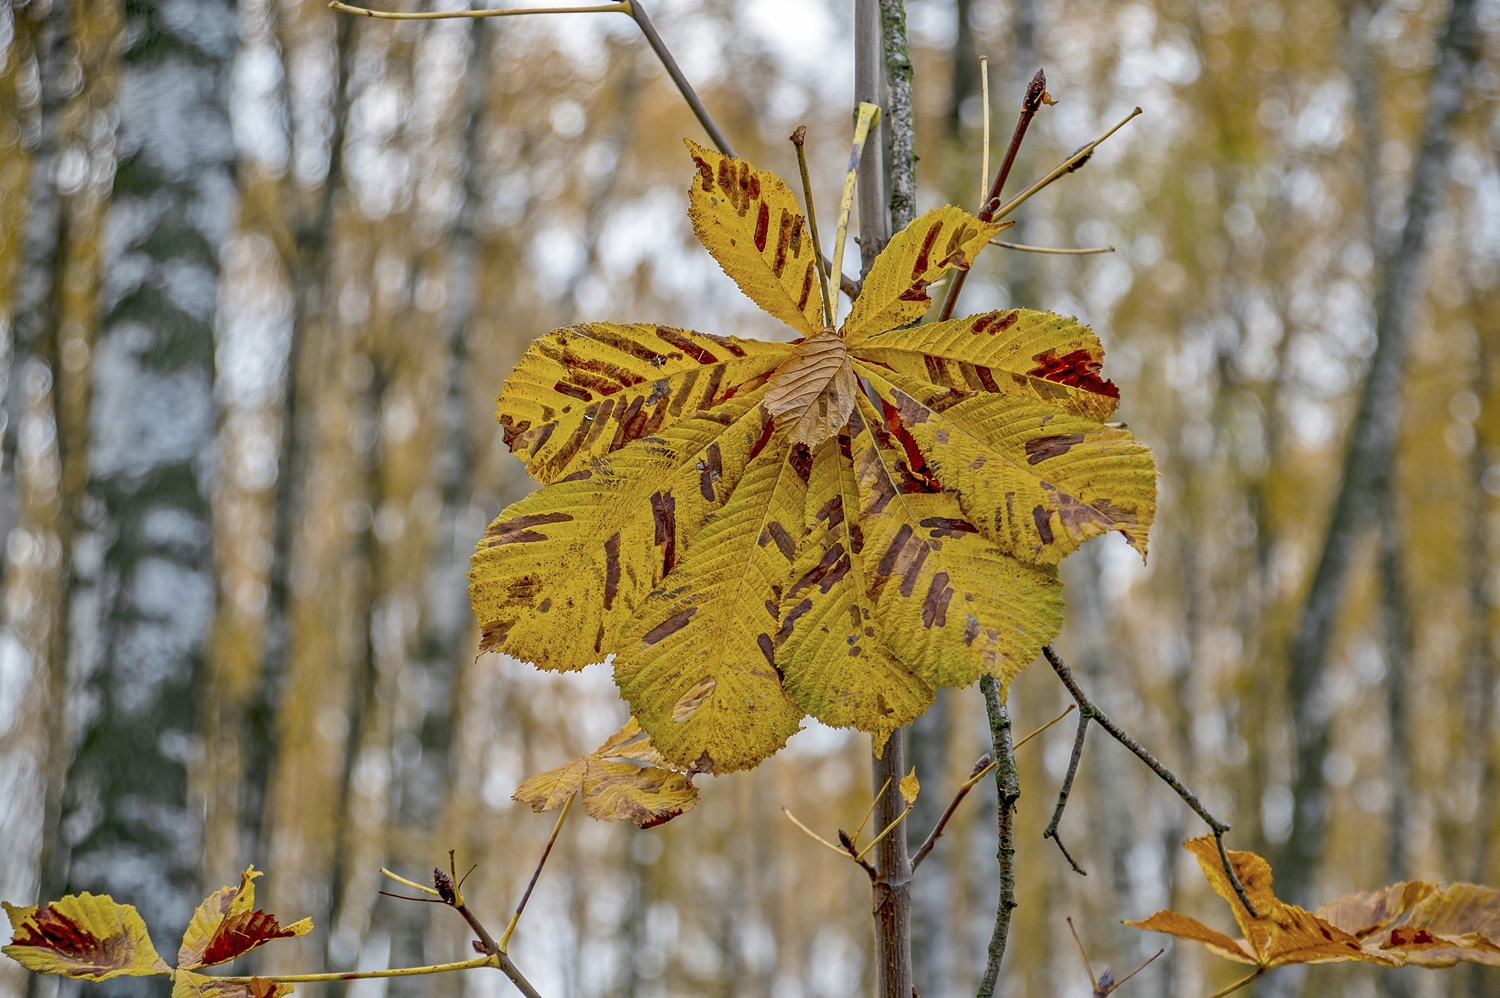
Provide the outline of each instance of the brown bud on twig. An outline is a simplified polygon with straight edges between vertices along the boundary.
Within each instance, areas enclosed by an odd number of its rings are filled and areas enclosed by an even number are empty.
[[[804,145],[807,128],[805,125],[799,125],[793,133],[789,136],[789,140],[795,145],[800,147]]]
[[[1046,77],[1043,69],[1039,68],[1029,84],[1023,103],[1026,114],[1034,114],[1042,103],[1046,95]]]
[[[434,885],[443,901],[450,905],[457,905],[457,896],[452,877],[439,868],[434,868]]]

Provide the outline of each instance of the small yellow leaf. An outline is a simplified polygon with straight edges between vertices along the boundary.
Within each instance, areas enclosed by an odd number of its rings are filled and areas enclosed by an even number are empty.
[[[698,792],[687,776],[670,770],[634,717],[594,752],[526,780],[512,796],[539,813],[559,808],[576,792],[582,789],[585,812],[597,820],[610,821],[628,819],[644,828],[661,824],[689,810],[696,804]]]
[[[822,307],[818,286],[816,252],[793,194],[781,178],[741,160],[729,158],[687,140],[687,145],[698,168],[689,189],[689,216],[700,241],[723,269],[758,306],[806,336],[822,329]]]
[[[117,904],[111,897],[83,893],[64,897],[43,907],[3,905],[12,925],[12,943],[2,948],[5,954],[32,971],[100,982],[118,976],[150,976],[172,972],[152,946],[145,924],[133,906]]]
[[[899,782],[899,791],[906,804],[910,805],[914,803],[919,793],[920,785],[914,766],[910,773]]]
[[[842,334],[852,347],[871,336],[918,321],[932,304],[927,288],[950,269],[967,270],[988,241],[1003,227],[999,224],[983,222],[967,212],[951,205],[924,213],[891,239],[864,279],[862,289],[842,327]]]
[[[173,998],[282,998],[293,993],[294,985],[253,976],[248,983],[228,981],[217,978],[196,974],[186,969],[178,969],[174,974]]]

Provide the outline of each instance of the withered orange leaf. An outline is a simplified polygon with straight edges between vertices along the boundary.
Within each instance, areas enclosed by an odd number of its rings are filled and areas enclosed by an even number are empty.
[[[1433,968],[1450,967],[1461,961],[1500,967],[1500,891],[1486,886],[1462,883],[1445,886],[1430,882],[1413,881],[1394,885],[1383,890],[1352,895],[1324,905],[1318,912],[1339,926],[1360,925],[1359,934],[1366,950],[1401,956],[1406,963]]]
[[[4,953],[32,971],[100,982],[118,976],[149,976],[171,972],[152,946],[145,924],[133,906],[117,904],[111,897],[83,893],[64,897],[44,906],[18,906],[2,903],[12,925],[12,943],[2,948]]]
[[[938,686],[966,686],[987,672],[1007,685],[1061,627],[1059,561],[1090,536],[1117,531],[1144,557],[1155,508],[1155,469],[1150,453],[1120,427],[1106,426],[1120,395],[1103,371],[1099,338],[1074,319],[1015,308],[920,326],[934,281],[970,265],[999,228],[951,205],[929,211],[893,237],[877,258],[840,329],[822,328],[815,247],[793,193],[776,175],[689,143],[693,163],[688,214],[705,249],[752,300],[786,325],[791,343],[759,343],[646,324],[590,323],[563,328],[534,341],[497,400],[506,442],[546,486],[501,513],[478,546],[469,579],[483,650],[507,653],[547,669],[574,670],[612,657],[616,683],[657,752],[679,772],[726,772],[752,767],[784,745],[806,717],[871,733],[875,745],[926,709]],[[606,763],[580,760],[532,786],[527,799],[556,807]]]
[[[525,780],[512,796],[517,801],[528,804],[536,813],[560,808],[573,794],[582,791],[585,812],[599,821],[631,820],[640,827],[649,828],[683,814],[697,803],[698,792],[687,776],[671,770],[634,718],[591,754],[565,763]]]
[[[254,880],[262,874],[251,866],[242,875],[240,885],[223,887],[206,898],[195,911],[183,939],[178,955],[178,968],[191,969],[227,962],[271,940],[306,935],[312,928],[312,919],[304,919],[282,928],[274,915],[255,909]]]
[[[1216,840],[1211,834],[1186,841],[1183,846],[1193,854],[1214,891],[1229,904],[1244,938],[1234,940],[1185,915],[1170,911],[1160,912],[1143,921],[1128,921],[1124,924],[1151,931],[1157,931],[1205,944],[1216,954],[1236,962],[1257,965],[1266,971],[1283,965],[1359,961],[1385,966],[1400,966],[1404,959],[1399,955],[1365,948],[1354,934],[1313,913],[1281,901],[1272,891],[1272,873],[1269,864],[1255,853],[1230,851],[1229,859],[1257,911],[1253,917],[1240,900],[1221,863]]]

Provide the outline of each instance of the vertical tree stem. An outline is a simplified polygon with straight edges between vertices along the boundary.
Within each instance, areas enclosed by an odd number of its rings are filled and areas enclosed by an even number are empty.
[[[890,190],[891,231],[898,232],[905,228],[914,217],[916,208],[916,191],[912,86],[913,70],[910,58],[904,0],[879,0],[884,39],[884,60],[889,99],[888,116],[892,140]]]
[[[1000,701],[998,681],[991,675],[983,675],[980,680],[980,687],[984,696],[991,734],[997,792],[998,856],[1000,871],[1000,894],[985,971],[977,994],[979,998],[990,998],[994,995],[1007,943],[1012,911],[1018,906],[1015,897],[1013,815],[1020,793],[1019,781],[1013,753],[1011,724],[1006,706]]]

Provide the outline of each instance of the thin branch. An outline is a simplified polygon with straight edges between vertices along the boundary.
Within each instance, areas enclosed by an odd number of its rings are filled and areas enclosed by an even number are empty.
[[[825,328],[830,328],[834,325],[833,303],[828,295],[829,284],[827,266],[822,253],[805,150],[806,125],[799,125],[789,138],[796,150],[807,215],[819,280],[818,291]]]
[[[1059,248],[1034,246],[991,239],[988,244],[1011,250],[1052,255],[1088,255],[1115,252],[1115,247],[1111,246],[1080,248]]]
[[[864,147],[871,129],[878,123],[880,111],[879,106],[869,103],[860,103],[850,158],[841,200],[831,264],[829,268],[831,274],[842,276],[842,266],[847,238],[849,217],[852,209],[856,178]],[[834,298],[836,293],[830,286],[828,290],[828,298]]]
[[[879,0],[887,93],[887,109],[891,138],[889,191],[890,201],[891,232],[900,232],[912,221],[916,210],[916,189],[914,137],[915,131],[912,86],[913,75],[904,0]]]
[[[1045,91],[1046,77],[1040,68],[1029,83],[1020,114],[1004,159],[989,192],[989,197],[981,207],[979,217],[981,221],[991,221],[994,209],[1008,179],[1020,146],[1041,104]],[[969,270],[958,270],[949,288],[938,321],[947,321],[951,317]]]
[[[1014,867],[1014,811],[1020,795],[1020,788],[1011,739],[1011,722],[1005,705],[1001,702],[999,683],[993,676],[986,674],[979,679],[990,727],[993,753],[996,760],[995,774],[997,794],[998,857],[1000,872],[1000,891],[995,922],[988,948],[986,966],[976,998],[993,998],[1006,948],[1012,913],[1016,907]]]
[[[378,870],[379,872],[389,878],[402,884],[436,897],[440,896],[438,891],[425,885],[410,880],[400,876],[383,867]]]
[[[881,841],[903,822],[913,809],[915,805],[908,805],[905,810],[860,851],[854,857],[856,861],[860,861]]]
[[[926,839],[911,859],[911,866],[914,873],[935,845],[953,814],[969,792],[995,765],[988,753],[976,761],[969,779],[959,787],[946,809]]]
[[[725,156],[737,158],[734,149],[706,108],[699,97],[678,66],[676,61],[657,32],[639,0],[628,0],[629,11],[681,94],[693,111],[700,124],[709,135],[717,148]]]
[[[797,827],[818,842],[842,856],[850,856],[846,851],[823,838],[795,817],[788,808],[783,807],[782,811]]]
[[[385,891],[381,890],[377,894],[398,899],[421,903],[431,903],[446,904],[446,902],[440,898],[417,898]]]
[[[1214,993],[1208,998],[1222,998],[1242,988],[1256,980],[1266,973],[1266,968],[1262,967],[1253,973],[1242,979]]]
[[[1079,706],[1080,711],[1090,716],[1113,737],[1132,752],[1165,782],[1209,825],[1215,836],[1224,869],[1242,903],[1251,917],[1260,918],[1228,856],[1222,837],[1231,827],[1208,812],[1196,795],[1189,790],[1158,760],[1132,737],[1123,731],[1088,698],[1066,664],[1049,645],[1043,647],[1043,653]]]
[[[879,791],[873,796],[870,804],[851,836],[851,843],[857,844],[859,836],[872,814],[877,802],[890,786],[893,779],[889,776]]]
[[[1112,986],[1111,990],[1117,989],[1129,980],[1146,968],[1164,953],[1164,949],[1160,949],[1146,961],[1117,982]]]
[[[1076,704],[1069,704],[1065,709],[1055,717],[1031,732],[1015,743],[1013,749],[1018,749],[1065,718],[1076,708]]]
[[[1097,994],[1099,990],[1098,982],[1092,970],[1091,964],[1085,948],[1070,917],[1066,917],[1066,921],[1084,962],[1086,970],[1090,979],[1093,992]]]
[[[428,975],[476,968],[494,965],[491,955],[483,955],[470,960],[416,967],[315,974],[269,976],[259,975],[262,980],[294,984]],[[215,982],[248,984],[253,980],[250,976],[236,977],[212,977]]]
[[[389,12],[353,6],[334,0],[330,0],[330,8],[341,12],[388,20],[437,20],[459,18],[482,18],[542,14],[612,12],[624,13],[632,17],[699,122],[720,152],[728,157],[737,158],[735,151],[681,70],[672,54],[661,38],[639,0],[621,0],[615,3],[590,6],[467,10],[463,11]]]
[[[982,55],[979,59],[981,78],[982,112],[981,198],[985,199],[986,187],[989,181],[989,164],[991,137],[990,133],[991,121],[989,80],[988,73],[988,58]]]
[[[1052,838],[1074,871],[1080,875],[1087,876],[1086,872],[1073,858],[1062,842],[1057,831],[1078,769],[1092,711],[1087,707],[1082,707],[1070,760],[1066,775],[1059,790],[1057,802],[1052,818],[1043,835],[1043,839]]]
[[[1098,138],[1082,147],[1066,159],[1046,175],[996,210],[990,220],[1002,219],[1031,197],[1061,177],[1082,167],[1092,155],[1096,148],[1135,117],[1143,113],[1141,107],[1135,107],[1128,115]]]
[[[594,6],[505,9],[486,9],[458,11],[390,12],[348,5],[337,0],[331,0],[328,7],[340,12],[387,20],[436,20],[462,18],[483,18],[541,14],[613,12],[630,13],[630,4],[625,0],[619,2]]]
[[[944,813],[932,831],[912,859],[913,872],[935,845],[953,814],[972,788],[997,765],[987,753],[977,761],[969,779],[959,787]],[[1051,720],[1045,723],[1015,743],[1013,750],[1019,748],[1061,720],[1074,710],[1075,706],[1070,704],[1064,711]]]
[[[572,795],[565,802],[546,845],[541,855],[528,885],[498,943],[498,952],[507,953],[509,941],[533,892],[543,868],[548,859],[576,795]]]

